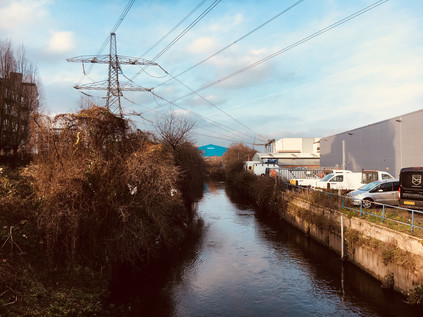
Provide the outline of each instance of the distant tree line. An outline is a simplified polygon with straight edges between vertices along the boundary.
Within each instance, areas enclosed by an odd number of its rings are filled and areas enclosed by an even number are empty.
[[[0,41],[0,154],[16,154],[17,152],[26,148],[29,138],[29,122],[31,114],[37,111],[39,107],[39,95],[37,87],[39,84],[36,67],[26,58],[25,50],[22,45],[16,50],[14,50],[10,41]]]

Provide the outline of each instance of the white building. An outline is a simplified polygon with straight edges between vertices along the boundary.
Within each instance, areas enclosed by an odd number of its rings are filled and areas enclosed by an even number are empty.
[[[281,138],[275,142],[274,147],[274,153],[312,153],[316,154],[320,152],[319,142],[320,138]]]
[[[386,171],[393,175],[394,177],[398,177],[401,168],[411,166],[423,166],[423,110],[417,111],[345,132],[338,134],[322,138],[320,141],[321,166],[337,166],[357,172],[366,169],[374,169]]]
[[[264,162],[276,162],[279,166],[290,167],[305,167],[316,168],[320,167],[320,153],[319,138],[283,138],[275,141],[273,148],[273,153],[256,153],[253,160]]]

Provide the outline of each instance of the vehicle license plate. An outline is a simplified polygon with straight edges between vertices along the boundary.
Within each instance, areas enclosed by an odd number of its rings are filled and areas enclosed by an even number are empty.
[[[404,204],[407,205],[415,205],[415,202],[413,201],[404,201]]]

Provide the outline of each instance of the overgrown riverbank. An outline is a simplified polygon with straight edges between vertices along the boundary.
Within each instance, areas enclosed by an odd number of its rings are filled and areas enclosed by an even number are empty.
[[[198,150],[190,142],[181,140],[174,146],[149,134],[132,128],[129,122],[100,107],[92,107],[75,114],[60,115],[52,119],[40,116],[34,118],[32,130],[32,146],[37,154],[30,165],[19,169],[9,169],[3,166],[0,175],[0,225],[0,315],[15,316],[94,316],[115,315],[120,309],[107,305],[108,285],[120,267],[126,266],[139,271],[160,260],[162,254],[177,248],[183,243],[190,228],[193,215],[190,207],[193,201],[201,198],[204,178],[204,163]]]
[[[341,224],[340,219],[342,212],[334,206],[327,206],[316,201],[305,201],[302,208],[297,207],[286,194],[282,195],[282,189],[275,183],[275,179],[267,177],[258,177],[239,168],[236,174],[234,173],[231,182],[232,190],[252,203],[258,213],[262,216],[291,224],[322,244],[340,254],[341,250],[341,244],[345,243],[345,258],[381,281],[381,287],[385,289],[394,289],[407,296],[407,303],[422,305],[421,278],[421,266],[417,267],[414,259],[421,259],[421,254],[412,254],[401,249],[404,243],[415,241],[414,237],[407,238],[404,234],[385,231],[383,227],[378,227],[362,218],[344,214],[344,222],[345,242],[342,242],[340,228]],[[364,241],[373,241],[370,245],[363,245]],[[399,236],[403,236],[401,242]]]

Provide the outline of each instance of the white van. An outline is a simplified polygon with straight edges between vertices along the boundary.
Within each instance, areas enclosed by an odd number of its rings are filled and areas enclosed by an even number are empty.
[[[383,171],[371,170],[362,170],[362,172],[353,172],[349,170],[334,170],[322,178],[317,178],[312,175],[308,178],[300,179],[290,179],[290,183],[301,186],[308,186],[312,188],[327,189],[336,189],[349,191],[358,189],[360,187],[364,184],[374,181],[379,180],[391,180],[395,178],[388,173]]]
[[[362,186],[362,172],[357,173],[347,170],[334,170],[333,172],[327,175],[315,184],[314,188],[327,189],[351,190],[354,190]]]

